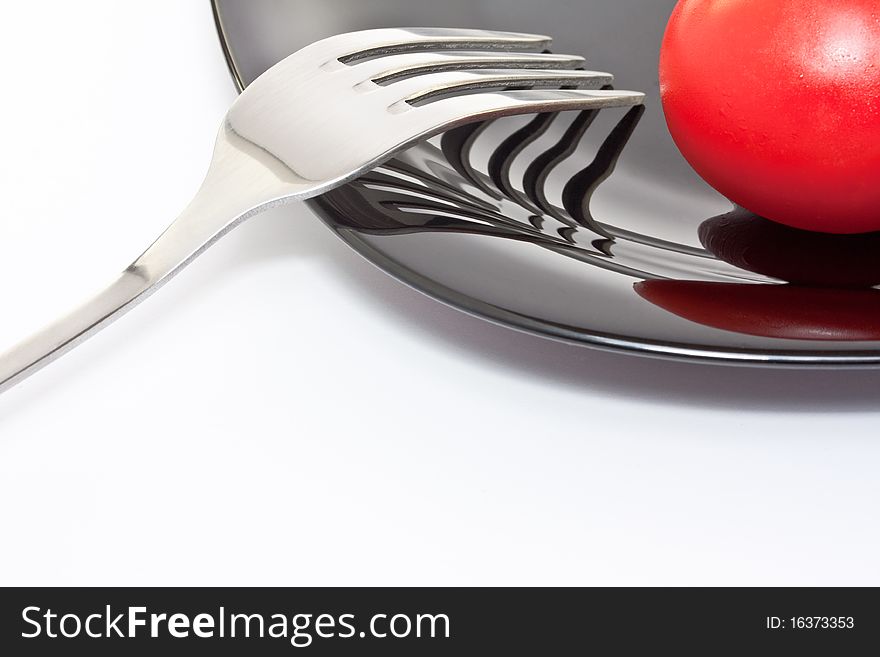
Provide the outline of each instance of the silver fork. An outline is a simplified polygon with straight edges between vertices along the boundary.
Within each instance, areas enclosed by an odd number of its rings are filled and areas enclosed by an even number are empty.
[[[630,106],[643,103],[643,93],[603,90],[613,79],[610,74],[582,70],[582,57],[541,53],[552,39],[535,35],[460,29],[419,28],[370,30],[335,36],[306,47],[274,66],[249,86],[232,105],[221,128],[208,174],[196,197],[171,226],[105,290],[70,313],[0,356],[0,392],[8,389],[123,314],[154,291],[234,226],[263,210],[285,202],[315,196],[346,183],[418,141],[465,123],[518,114]]]

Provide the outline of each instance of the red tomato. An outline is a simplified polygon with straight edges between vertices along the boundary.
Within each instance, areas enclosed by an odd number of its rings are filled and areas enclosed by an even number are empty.
[[[766,218],[807,230],[838,233],[880,231],[880,0],[679,0],[667,29],[660,58],[660,80],[664,109],[671,134],[685,157],[704,179],[733,202]]]

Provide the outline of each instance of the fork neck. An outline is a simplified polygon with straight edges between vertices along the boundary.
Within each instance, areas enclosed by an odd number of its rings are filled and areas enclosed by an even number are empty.
[[[248,218],[270,207],[308,196],[320,183],[306,180],[297,175],[270,154],[240,137],[224,124],[219,133],[210,167],[203,183],[193,200],[178,217],[126,271],[138,275],[148,288],[157,285],[176,273],[232,229]]]

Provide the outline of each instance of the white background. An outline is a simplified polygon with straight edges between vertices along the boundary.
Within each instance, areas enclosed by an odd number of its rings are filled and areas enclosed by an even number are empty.
[[[752,371],[650,361],[559,345],[486,324],[422,297],[363,262],[302,207],[262,216],[234,232],[162,291],[109,329],[0,399],[0,584],[183,585],[481,584],[880,585],[879,373]],[[2,150],[0,154],[0,343],[11,344],[109,280],[147,245],[189,200],[207,165],[215,131],[234,93],[217,41],[207,1],[65,2],[16,3],[0,24]]]

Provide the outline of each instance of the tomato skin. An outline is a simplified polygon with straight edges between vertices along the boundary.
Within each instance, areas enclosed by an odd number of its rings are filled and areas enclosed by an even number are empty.
[[[668,127],[682,154],[705,180],[734,203],[766,218],[802,229],[834,233],[854,233],[880,230],[880,0],[680,0],[672,15],[663,42],[660,61],[660,86]]]

